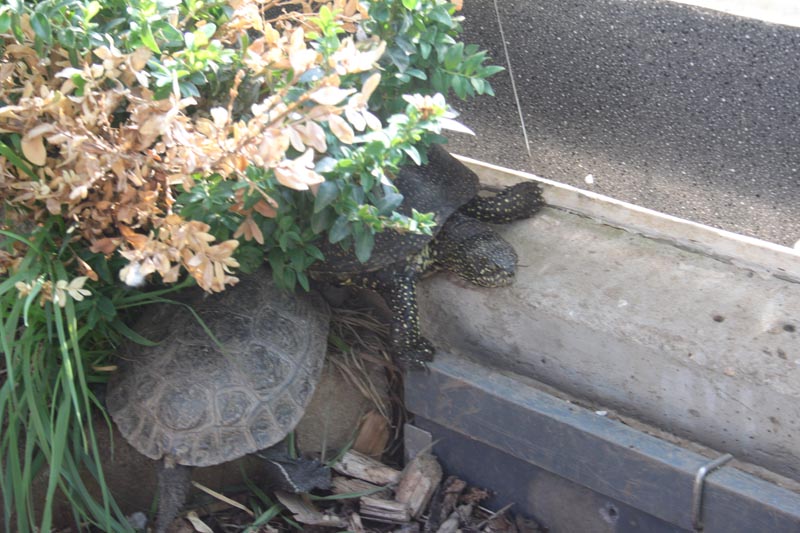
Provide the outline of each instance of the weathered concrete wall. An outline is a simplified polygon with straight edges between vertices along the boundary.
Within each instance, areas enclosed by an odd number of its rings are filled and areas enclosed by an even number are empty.
[[[498,228],[520,253],[520,264],[515,285],[500,289],[482,289],[464,284],[450,276],[438,276],[422,283],[420,294],[423,327],[437,344],[462,351],[487,364],[510,368],[579,397],[593,401],[795,479],[800,479],[800,284],[763,274],[658,240],[649,238],[558,209],[549,208],[534,219]]]

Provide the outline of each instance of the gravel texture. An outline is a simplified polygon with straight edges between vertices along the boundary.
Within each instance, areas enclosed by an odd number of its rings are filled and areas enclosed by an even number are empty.
[[[800,28],[767,23],[662,0],[497,0],[531,149],[528,156],[508,71],[492,78],[497,98],[485,97],[454,104],[462,113],[461,120],[478,133],[475,138],[455,134],[450,138],[454,152],[556,180],[698,222],[790,246],[800,239],[800,46]],[[493,1],[465,1],[465,41],[476,43],[489,50],[495,64],[506,65]]]

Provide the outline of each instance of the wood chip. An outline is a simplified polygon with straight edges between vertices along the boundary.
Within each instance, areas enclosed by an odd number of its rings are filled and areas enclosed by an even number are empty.
[[[436,533],[456,533],[459,529],[460,525],[472,514],[472,504],[464,505],[458,507],[439,528]]]
[[[484,529],[488,532],[493,533],[491,532],[517,533],[517,529],[515,525],[508,520],[504,515],[513,506],[513,502],[492,513],[486,518],[476,525],[476,529]]]
[[[474,487],[470,487],[461,497],[459,501],[463,503],[468,503],[477,504],[489,498],[492,495],[485,489]]]
[[[355,494],[354,498],[359,498],[363,496],[370,496],[383,499],[392,499],[392,493],[390,489],[381,487],[363,480],[341,476],[334,476],[332,480],[332,490],[334,494]]]
[[[450,515],[454,510],[460,496],[467,486],[466,482],[454,476],[449,476],[441,487],[439,491],[435,492],[429,509],[427,522],[425,523],[424,532],[429,533],[437,531],[440,526]]]
[[[350,450],[344,455],[340,461],[333,466],[334,470],[342,474],[364,480],[377,485],[385,485],[397,483],[401,475],[400,471],[385,465],[360,453]]]
[[[467,484],[464,480],[451,476],[445,486],[445,491],[442,508],[444,512],[448,515],[454,510],[459,500],[460,496],[466,488]]]
[[[381,522],[396,523],[401,523],[410,522],[411,516],[408,507],[406,504],[392,500],[387,500],[365,496],[360,499],[360,514],[365,518]]]
[[[400,502],[408,504],[409,509],[413,517],[418,517],[428,504],[432,495],[442,480],[443,474],[441,466],[434,456],[429,453],[424,453],[416,456],[405,468],[395,492],[395,499]]]
[[[351,449],[370,457],[379,457],[386,448],[390,438],[390,433],[389,423],[385,417],[380,414],[377,410],[372,410],[363,417],[356,439]]]
[[[347,522],[340,517],[336,515],[321,512],[308,501],[300,495],[287,493],[282,491],[276,491],[275,496],[294,516],[294,520],[307,525],[333,527],[341,528],[346,527]]]
[[[412,523],[402,525],[402,526],[392,531],[392,533],[420,533],[420,526],[418,522],[410,522]]]
[[[349,517],[348,522],[349,530],[355,533],[367,533],[362,523],[361,518],[357,513],[351,513]]]
[[[448,519],[444,521],[441,525],[436,531],[436,533],[456,533],[459,529],[460,521],[458,516],[454,511]]]

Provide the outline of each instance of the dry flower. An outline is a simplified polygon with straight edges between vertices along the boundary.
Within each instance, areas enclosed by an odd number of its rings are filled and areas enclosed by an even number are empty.
[[[69,297],[77,301],[82,301],[85,296],[91,295],[91,291],[83,287],[88,278],[86,275],[74,278],[70,283],[65,280],[58,280],[55,285],[55,291],[53,301],[61,307],[65,307]]]

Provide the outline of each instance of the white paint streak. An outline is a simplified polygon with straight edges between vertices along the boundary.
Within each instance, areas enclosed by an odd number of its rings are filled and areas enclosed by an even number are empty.
[[[676,2],[715,10],[739,16],[758,19],[773,23],[792,26],[800,26],[800,3],[796,0],[672,0]]]

